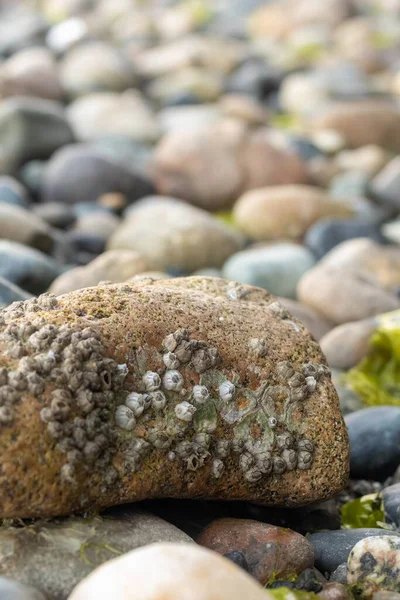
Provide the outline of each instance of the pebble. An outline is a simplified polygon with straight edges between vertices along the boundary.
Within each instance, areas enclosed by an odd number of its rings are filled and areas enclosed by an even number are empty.
[[[21,98],[17,97],[2,101],[0,105],[0,173],[12,174],[25,162],[32,159],[40,159],[47,158],[56,150],[62,146],[73,142],[73,133],[65,117],[61,104],[48,100],[33,98]]]
[[[53,281],[49,289],[54,294],[58,296],[74,290],[95,286],[102,281],[109,281],[113,283],[123,282],[140,273],[151,270],[151,264],[136,251],[127,249],[123,250],[115,249],[103,253],[85,266],[71,269],[63,273]]]
[[[291,299],[279,297],[279,300],[286,309],[303,323],[317,341],[321,340],[334,326],[334,325],[318,312],[306,305]]]
[[[392,406],[380,406],[362,409],[346,416],[346,423],[349,433],[351,449],[350,456],[350,465],[352,477],[362,479],[370,479],[381,481],[392,475],[400,462],[400,408]]]
[[[375,177],[370,184],[371,191],[378,201],[386,205],[391,209],[397,212],[400,210],[400,194],[399,190],[400,182],[400,158],[396,157],[389,162]]]
[[[324,600],[351,600],[353,596],[346,586],[339,583],[330,582],[324,585],[323,590],[318,593],[318,596]]]
[[[223,555],[229,552],[234,551],[243,553],[250,574],[258,580],[262,585],[266,585],[272,578],[279,579],[284,579],[295,574],[300,574],[303,570],[313,566],[314,560],[314,555],[311,544],[302,536],[290,530],[247,519],[236,519],[226,518],[213,521],[200,535],[195,542]]]
[[[99,600],[107,600],[111,597],[115,600],[158,600],[160,596],[168,600],[211,600],[217,596],[219,600],[242,600],[245,596],[255,600],[273,600],[272,596],[248,574],[228,560],[215,553],[194,545],[154,544],[142,549],[136,550],[109,562],[97,569],[74,590],[69,600],[85,600],[90,597]],[[153,574],[149,581],[149,572]]]
[[[76,219],[72,205],[63,204],[56,202],[45,202],[47,203],[33,205],[32,209],[32,213],[36,215],[51,226],[62,230],[70,228],[75,223]]]
[[[296,286],[302,275],[316,264],[310,251],[300,245],[279,243],[247,249],[230,257],[223,267],[222,274],[225,278],[266,289],[272,294],[292,299],[296,299]]]
[[[21,206],[4,203],[0,203],[0,239],[10,240],[22,244],[33,247],[46,252],[50,250],[53,244],[53,240],[50,228],[46,222],[36,215]]]
[[[344,220],[340,219],[322,219],[311,226],[308,230],[304,240],[305,245],[313,252],[314,256],[318,259],[322,258],[335,247],[345,241],[357,238],[368,238],[380,244],[385,243],[385,239],[380,230],[380,225],[366,221],[355,219]]]
[[[58,350],[47,374],[30,381],[28,392],[15,392],[9,424],[0,430],[3,465],[12,465],[0,474],[0,517],[18,518],[49,516],[96,509],[118,503],[168,496],[248,501],[261,504],[295,506],[325,500],[341,490],[348,478],[348,439],[334,389],[322,353],[304,327],[264,290],[213,278],[186,278],[159,280],[143,280],[133,284],[103,284],[57,297],[46,295],[3,311],[0,344],[4,367],[21,368],[40,355],[39,362],[51,348]],[[288,414],[277,412],[273,400],[259,406],[257,392],[273,377],[277,383],[269,393],[276,395],[291,393],[293,399]],[[19,344],[9,332],[11,321],[18,334],[27,327],[42,327]],[[38,305],[45,325],[31,317]],[[93,426],[103,432],[92,441]],[[46,465],[32,458],[46,455]],[[83,359],[71,362],[69,352]],[[25,356],[16,364],[15,351]],[[69,409],[71,401],[77,407],[71,415]],[[17,440],[11,433],[18,427]],[[272,451],[262,451],[265,443]],[[64,369],[68,369],[68,379],[64,378]],[[266,340],[259,336],[268,331]]]
[[[21,528],[8,525],[3,526],[0,531],[0,550],[2,557],[2,574],[6,576],[38,589],[50,599],[59,600],[67,600],[74,587],[100,565],[137,548],[160,542],[185,543],[190,548],[191,538],[177,528],[156,516],[131,507],[121,507],[104,514],[86,518],[73,516],[62,519],[34,523]],[[0,594],[2,589],[0,577]]]
[[[287,186],[281,185],[268,187],[247,192],[239,199],[234,208],[235,221],[243,232],[251,238],[258,241],[288,239],[295,240],[301,239],[312,224],[324,217],[332,216],[343,217],[350,216],[351,210],[343,203],[333,201],[324,190],[309,186],[295,185]]]
[[[368,598],[372,598],[373,593],[383,590],[397,592],[400,590],[400,540],[398,536],[371,537],[361,540],[355,545],[350,554],[348,560],[348,581],[349,585],[356,584],[362,588],[363,597]]]
[[[78,217],[74,225],[73,231],[77,233],[95,235],[102,239],[105,243],[110,237],[116,231],[120,224],[120,219],[109,211],[97,211],[99,212],[90,213]],[[100,202],[99,202],[100,206],[104,205]]]
[[[385,522],[392,524],[398,529],[400,525],[400,483],[396,483],[387,487],[382,490],[382,498],[384,510],[385,518]]]
[[[245,239],[240,233],[201,209],[189,205],[173,198],[156,196],[143,199],[127,212],[125,219],[109,240],[107,249],[128,249],[137,251],[158,270],[182,273],[189,273],[205,267],[221,267],[230,256],[244,247]]]
[[[43,201],[70,204],[85,202],[94,202],[105,193],[114,192],[122,193],[132,202],[150,193],[152,189],[150,184],[137,174],[105,156],[97,150],[81,144],[64,147],[54,154],[49,162],[43,180],[42,191]],[[73,172],[74,177],[70,178]]]
[[[369,319],[345,324],[336,327],[326,334],[320,341],[321,348],[327,359],[328,363],[331,368],[346,370],[350,369],[358,364],[368,353],[370,340],[377,326],[373,319]]]
[[[347,561],[351,551],[356,544],[361,540],[375,536],[379,537],[384,536],[392,536],[393,532],[380,529],[366,528],[348,529],[333,531],[322,531],[310,534],[307,539],[313,547],[315,555],[315,566],[323,573],[332,573],[341,565]]]
[[[347,171],[362,172],[371,177],[377,174],[384,167],[388,160],[388,156],[384,149],[377,145],[370,144],[370,145],[363,146],[355,150],[343,150],[335,157],[335,161],[341,171]]]
[[[40,591],[30,586],[25,585],[14,580],[4,577],[0,577],[0,597],[4,600],[47,600],[44,594]]]
[[[14,302],[27,300],[32,297],[31,295],[9,281],[2,277],[0,277],[0,308],[8,305]]]
[[[30,205],[30,200],[27,192],[23,185],[13,178],[5,175],[0,177],[0,205],[4,203],[12,205],[19,206],[26,208]]]
[[[53,280],[61,273],[62,269],[53,259],[38,250],[26,246],[18,243],[6,240],[0,240],[0,276],[14,284],[33,294],[37,294],[45,292]]]

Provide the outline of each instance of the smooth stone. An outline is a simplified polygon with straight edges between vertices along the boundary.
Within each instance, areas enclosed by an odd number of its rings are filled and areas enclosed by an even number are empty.
[[[62,55],[67,52],[70,48],[83,40],[88,35],[88,27],[84,20],[77,17],[72,17],[53,25],[49,30],[46,36],[46,44],[52,51],[58,55]]]
[[[266,289],[272,294],[292,299],[296,299],[296,286],[303,274],[315,265],[315,260],[310,251],[300,245],[280,243],[262,247],[255,247],[232,255],[224,265],[222,271],[222,276],[228,279]]]
[[[222,273],[220,269],[214,268],[202,268],[204,269],[199,269],[190,274],[194,276],[211,277],[215,277],[220,278],[222,277]]]
[[[138,91],[130,89],[121,94],[112,92],[99,92],[85,95],[71,103],[67,109],[67,116],[78,141],[91,141],[106,136],[123,135],[140,142],[151,143],[156,141],[160,135],[160,128],[157,121],[157,117],[143,97]]]
[[[215,103],[210,104],[188,105],[188,104],[180,106],[170,105],[161,109],[158,114],[159,123],[162,131],[165,135],[171,133],[192,131],[190,132],[201,131],[217,123],[221,117],[222,113],[222,109]]]
[[[395,244],[400,245],[400,219],[398,219],[388,222],[382,225],[381,230],[383,236],[385,240],[389,240],[391,243]]]
[[[117,192],[115,193],[107,193],[101,196],[97,199],[97,203],[101,206],[112,211],[113,213],[117,214],[121,214],[127,206],[127,198],[122,194]]]
[[[145,548],[134,551],[112,561],[97,569],[74,590],[69,600],[86,600],[91,597],[100,600],[138,600],[157,600],[161,597],[165,600],[233,600],[241,600],[247,597],[253,600],[273,600],[273,597],[248,574],[228,560],[213,552],[194,545],[154,544]],[[153,574],[149,580],[149,573]]]
[[[77,231],[73,230],[67,232],[65,236],[65,242],[70,248],[72,254],[82,252],[94,255],[96,256],[104,252],[105,248],[106,240],[103,236],[95,233]]]
[[[62,274],[54,280],[50,287],[50,291],[56,295],[64,294],[79,289],[95,286],[102,281],[109,281],[113,283],[117,283],[125,281],[137,274],[151,270],[152,265],[137,252],[133,250],[110,250],[105,252],[84,267],[78,267],[69,270]],[[86,247],[82,249],[90,252]]]
[[[269,120],[270,116],[269,112],[262,103],[246,95],[232,94],[221,96],[218,105],[221,109],[224,116],[228,118],[238,119],[243,121],[247,124],[256,126],[259,125],[265,125]]]
[[[309,228],[306,234],[304,241],[305,245],[311,250],[317,259],[321,259],[336,246],[345,241],[356,238],[368,238],[382,245],[386,241],[380,230],[381,225],[355,219],[344,220],[340,219],[322,219]]]
[[[23,185],[22,185],[15,179],[11,177],[7,176],[0,176],[0,205],[4,203],[25,208],[29,207],[30,200],[27,192]]]
[[[2,14],[2,18],[0,24],[0,55],[8,56],[25,47],[28,47],[42,42],[48,28],[47,20],[40,14],[34,11],[25,9],[24,11],[11,11],[8,13]]]
[[[398,592],[388,591],[384,590],[382,591],[376,592],[372,595],[373,600],[400,600],[400,593]]]
[[[310,534],[307,539],[313,547],[315,555],[315,566],[323,573],[332,573],[341,565],[347,562],[350,553],[353,548],[359,541],[372,536],[392,536],[394,532],[381,529],[367,528],[361,528],[359,529],[354,529],[331,531],[323,531]]]
[[[369,180],[368,175],[363,172],[357,171],[348,171],[338,174],[331,182],[329,188],[329,192],[333,197],[341,199],[350,199],[353,197],[364,197],[367,193]]]
[[[98,151],[84,145],[71,145],[61,149],[53,155],[48,164],[44,177],[42,189],[43,200],[47,202],[56,202],[70,204],[85,202],[94,202],[105,193],[114,192],[122,193],[132,202],[150,193],[152,189],[151,185],[139,175],[103,155]],[[74,174],[73,179],[70,173]]]
[[[28,247],[18,243],[5,240],[0,240],[0,276],[33,294],[38,294],[44,292],[55,278],[60,274],[61,270],[60,266],[51,258],[38,250]]]
[[[108,211],[99,211],[80,216],[75,223],[73,231],[76,233],[96,235],[97,236],[106,242],[117,229],[121,223],[121,220],[116,216],[107,210]]]
[[[400,407],[388,406],[381,406],[377,407],[366,408],[346,416],[346,420],[351,444],[350,461],[351,474],[353,478],[364,479],[372,479],[378,481],[382,481],[394,473],[400,461]]]
[[[364,101],[335,103],[322,114],[313,116],[311,125],[314,131],[331,130],[339,132],[344,138],[349,148],[359,148],[369,144],[373,144],[395,152],[400,149],[400,114],[395,105],[389,102],[376,100],[366,100]],[[364,127],[367,121],[369,127]]]
[[[348,478],[348,439],[338,400],[319,346],[303,326],[264,290],[219,279],[187,278],[100,285],[60,296],[46,294],[2,311],[0,347],[4,380],[9,370],[29,373],[28,389],[21,392],[20,376],[14,389],[14,375],[7,377],[5,402],[12,400],[12,412],[5,411],[8,424],[0,430],[1,457],[0,484],[0,517],[23,518],[66,514],[146,499],[167,497],[233,500],[290,507],[322,501],[340,492]],[[268,393],[278,395],[287,381],[296,385],[289,411],[282,415],[274,409],[274,403],[259,404],[258,395],[272,378],[279,386]],[[34,367],[46,359],[46,374],[36,377]],[[45,323],[32,317],[37,311]],[[267,340],[260,338],[260,332],[268,332]],[[273,431],[279,418],[279,435]],[[270,452],[259,452],[266,444]],[[192,387],[195,382],[207,390]],[[80,362],[69,357],[82,357]]]
[[[133,139],[125,135],[117,135],[108,135],[95,139],[90,142],[90,147],[97,150],[103,155],[116,162],[117,162],[130,170],[134,168],[135,172],[142,174],[145,178],[149,176],[153,150],[152,146]]]
[[[14,54],[0,65],[0,97],[23,96],[30,96],[58,101],[62,100],[63,92],[58,76],[58,71],[57,64],[50,51],[43,47],[34,47],[21,50]]]
[[[245,241],[241,234],[205,211],[175,199],[158,196],[153,196],[142,200],[127,211],[123,222],[110,238],[107,245],[107,249],[127,249],[136,250],[157,269],[164,271],[189,273],[205,267],[221,267],[230,256],[243,248]]]
[[[372,598],[373,594],[381,590],[399,592],[400,590],[400,538],[396,535],[391,536],[373,537],[364,539],[359,541],[352,550],[348,559],[348,584],[352,585],[356,584],[361,587],[363,598]]]
[[[339,398],[342,413],[344,416],[353,412],[363,409],[365,406],[360,396],[349,387],[347,385],[345,378],[345,372],[337,369],[332,369],[332,380]]]
[[[300,155],[301,158],[306,161],[311,161],[316,158],[324,157],[325,155],[312,141],[304,137],[294,135],[290,137],[289,142],[290,146],[296,154]]]
[[[40,591],[30,586],[22,584],[15,580],[4,577],[0,577],[0,597],[4,600],[47,600],[46,596]]]
[[[47,161],[37,160],[33,160],[25,163],[19,170],[18,174],[21,181],[26,187],[33,196],[37,199],[39,198],[44,173],[47,165]]]
[[[386,205],[397,212],[400,212],[400,193],[399,189],[400,185],[400,158],[396,157],[389,162],[375,177],[370,184],[372,192],[378,201]]]
[[[20,528],[6,525],[0,528],[0,552],[2,556],[1,573],[22,583],[31,585],[37,588],[52,600],[67,600],[73,589],[96,568],[107,561],[140,547],[159,542],[182,543],[188,544],[192,541],[187,535],[172,525],[156,516],[131,507],[121,507],[104,514],[85,518],[72,516],[64,519],[34,523]]]
[[[39,217],[23,207],[4,203],[0,203],[0,239],[8,240],[36,248],[43,251],[49,251],[54,243],[49,225]]]
[[[297,318],[302,321],[305,326],[317,341],[318,341],[332,329],[334,325],[319,313],[310,307],[291,299],[279,297],[279,300],[285,308]]]
[[[0,173],[10,174],[16,171],[21,164],[32,159],[43,159],[47,158],[60,147],[73,142],[73,133],[66,120],[61,104],[49,100],[30,98],[15,97],[4,101],[0,104]]]
[[[250,191],[241,196],[234,207],[234,215],[235,221],[242,231],[252,239],[260,241],[286,239],[299,240],[315,222],[324,217],[333,216],[341,217],[351,216],[351,210],[343,203],[333,200],[324,190],[304,185],[282,185],[280,186],[272,186]]]
[[[346,370],[350,369],[358,364],[368,353],[370,340],[377,327],[377,322],[372,319],[346,323],[334,328],[323,337],[320,341],[321,348],[324,353],[331,368]]]
[[[324,585],[323,590],[318,593],[318,596],[324,600],[352,600],[353,596],[346,586],[342,584],[334,582],[330,582]]]
[[[135,80],[132,66],[127,58],[112,46],[100,41],[93,41],[77,45],[69,50],[62,60],[60,67],[60,75],[62,86],[70,97],[83,96],[95,91],[121,91],[134,86]]]
[[[226,91],[229,93],[247,94],[251,97],[255,97],[262,101],[266,100],[270,95],[278,90],[285,75],[279,69],[260,58],[248,58],[233,71],[226,81]]]
[[[375,175],[384,167],[388,160],[388,156],[384,149],[377,145],[370,144],[354,150],[343,150],[335,157],[335,161],[341,171],[346,171],[361,172],[365,173],[370,177]]]
[[[311,115],[322,106],[326,105],[330,98],[330,90],[328,85],[314,74],[315,73],[295,73],[289,74],[283,81],[279,93],[279,102],[283,109],[288,113],[304,115]]]
[[[396,483],[384,488],[382,491],[382,498],[384,510],[385,518],[385,522],[392,524],[397,528],[399,527],[400,523],[400,483]]]
[[[217,100],[221,95],[223,91],[223,75],[214,70],[206,69],[201,66],[190,66],[154,79],[147,87],[146,91],[149,97],[153,102],[161,104],[169,104],[177,94],[192,94],[196,96],[200,102],[212,102]]]
[[[48,202],[41,204],[34,204],[31,209],[33,214],[37,215],[41,219],[46,222],[51,226],[61,229],[68,229],[75,223],[76,217],[73,211],[73,207],[71,205],[63,204],[56,202]]]
[[[0,277],[0,307],[5,306],[17,301],[23,301],[31,298],[31,294],[26,292],[14,284],[2,277]]]
[[[247,561],[242,551],[231,551],[224,554],[225,559],[226,558],[227,558],[243,569],[247,572],[249,571],[249,567],[248,566]]]
[[[196,540],[197,543],[223,555],[231,551],[238,551],[242,552],[248,565],[249,573],[263,585],[267,584],[273,576],[277,579],[283,579],[294,574],[299,574],[305,569],[313,566],[314,560],[314,553],[311,545],[303,536],[288,529],[277,527],[249,519],[238,519],[226,518],[217,520],[209,524]]]

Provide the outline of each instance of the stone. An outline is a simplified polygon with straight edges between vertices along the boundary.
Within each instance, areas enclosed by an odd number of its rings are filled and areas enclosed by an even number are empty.
[[[74,587],[100,565],[120,555],[149,544],[162,542],[191,544],[191,538],[172,525],[156,516],[132,507],[122,507],[101,515],[95,515],[88,518],[74,516],[63,519],[34,523],[21,528],[10,525],[3,525],[0,529],[0,552],[3,556],[0,572],[24,584],[34,586],[53,600],[67,600]]]
[[[234,94],[229,94],[221,97],[218,104],[222,111],[223,115],[229,118],[234,118],[242,120],[251,125],[265,125],[268,121],[270,116],[268,111],[261,102],[258,102],[254,99],[246,95]]]
[[[170,105],[161,109],[158,114],[158,118],[161,130],[164,135],[179,132],[200,132],[204,129],[217,124],[221,118],[222,114],[222,109],[214,102],[209,104],[196,104]]]
[[[33,294],[39,294],[44,292],[55,278],[59,275],[62,269],[53,259],[38,250],[23,245],[15,242],[4,240],[0,240],[0,276],[14,284]]]
[[[279,101],[284,110],[289,113],[311,115],[322,106],[324,106],[330,98],[330,91],[326,83],[312,73],[291,73],[283,81],[279,93]]]
[[[76,97],[99,91],[121,91],[134,86],[135,80],[131,63],[118,50],[103,42],[97,41],[83,43],[70,49],[64,57],[60,66],[60,75],[62,86],[70,97]]]
[[[0,239],[9,240],[33,247],[43,251],[47,251],[51,249],[53,242],[51,231],[47,223],[38,216],[20,206],[3,203],[0,203]]]
[[[234,207],[234,217],[237,224],[243,232],[251,238],[258,241],[286,239],[297,240],[302,238],[310,226],[321,218],[330,216],[345,217],[351,214],[350,209],[343,203],[335,201],[323,190],[309,186],[301,185],[279,185],[250,191],[241,196]]]
[[[386,223],[381,227],[381,231],[383,235],[385,240],[389,240],[393,244],[400,245],[400,219],[397,219]]]
[[[221,74],[214,70],[205,69],[197,66],[181,68],[180,70],[154,79],[147,88],[147,93],[152,100],[160,104],[168,104],[172,102],[177,95],[191,95],[201,102],[212,102],[217,100],[223,92],[223,78]]]
[[[25,47],[41,43],[45,35],[48,28],[48,24],[45,18],[36,11],[25,8],[23,11],[19,10],[3,11],[0,26],[0,55],[10,55]]]
[[[388,159],[387,154],[384,149],[377,145],[370,144],[354,150],[343,150],[335,157],[335,161],[341,171],[353,171],[366,173],[370,177],[376,175],[385,165]]]
[[[16,581],[5,577],[0,577],[0,594],[3,600],[47,600],[45,596],[39,591],[31,586],[27,586]]]
[[[254,97],[261,101],[266,100],[272,93],[277,92],[283,79],[283,73],[279,71],[277,67],[268,63],[260,57],[249,57],[243,61],[231,74],[226,83],[226,92],[236,94],[245,94],[250,97]]]
[[[14,302],[19,301],[23,301],[31,298],[31,295],[12,283],[8,281],[4,278],[0,276],[0,307],[2,308]]]
[[[76,219],[72,205],[63,204],[56,202],[48,202],[41,204],[36,204],[32,206],[32,213],[53,227],[61,229],[68,229],[75,223]]]
[[[87,37],[88,31],[88,27],[84,20],[78,17],[71,17],[53,25],[49,30],[46,36],[46,44],[53,52],[59,55],[62,55],[68,51],[71,47],[80,42]]]
[[[376,481],[382,481],[394,473],[400,461],[400,408],[393,406],[378,406],[360,410],[346,416],[346,424],[348,428],[351,446],[350,465],[352,477],[360,479],[372,479]]]
[[[379,224],[357,219],[322,219],[310,227],[307,232],[304,241],[305,245],[313,252],[314,256],[318,259],[322,258],[335,247],[345,241],[357,238],[368,238],[379,244],[385,243],[385,238],[381,233]]]
[[[361,540],[375,536],[392,536],[394,532],[376,528],[361,528],[357,529],[346,529],[334,531],[322,531],[310,534],[307,538],[313,547],[315,555],[315,566],[323,573],[332,573],[342,564],[347,562],[350,553],[354,546]]]
[[[322,591],[318,593],[318,596],[324,600],[351,600],[352,595],[345,585],[338,583],[332,582],[328,582],[330,583],[325,584]]]
[[[396,483],[387,487],[382,490],[382,499],[384,511],[385,518],[385,522],[389,523],[390,525],[394,525],[394,527],[398,528],[400,523],[400,483]]]
[[[243,248],[245,241],[241,234],[203,210],[171,198],[155,196],[144,199],[133,206],[133,210],[127,214],[124,220],[108,241],[107,249],[128,249],[137,251],[158,270],[182,273],[189,273],[205,267],[220,267],[233,254]]]
[[[346,323],[333,329],[324,336],[320,341],[321,348],[324,353],[331,368],[347,370],[357,365],[368,353],[370,339],[377,327],[377,323],[372,319]]]
[[[99,212],[90,213],[80,216],[77,220],[74,225],[73,231],[82,234],[94,234],[105,241],[107,241],[120,225],[121,221],[117,216],[108,211],[97,211]]]
[[[350,585],[357,584],[362,590],[363,598],[372,598],[374,593],[383,590],[396,592],[400,591],[400,540],[398,536],[392,536],[372,537],[361,540],[355,545],[350,554],[348,560],[348,573],[347,578]]]
[[[113,283],[117,283],[125,281],[137,274],[148,271],[152,265],[137,252],[133,250],[110,250],[105,252],[84,267],[77,267],[63,273],[55,279],[49,289],[54,294],[58,296],[76,290],[95,286],[102,281],[109,281]]]
[[[338,566],[335,570],[331,575],[329,581],[335,583],[339,583],[343,585],[347,585],[347,562],[345,562]]]
[[[396,592],[383,590],[383,591],[376,592],[372,595],[373,600],[400,600],[400,593]]]
[[[97,569],[74,590],[69,600],[84,600],[88,598],[122,600],[157,600],[161,597],[165,600],[184,600],[188,597],[192,600],[241,600],[246,597],[256,600],[274,600],[272,596],[249,575],[230,561],[209,550],[193,545],[153,544],[142,549],[136,550],[109,562]],[[149,580],[149,573],[153,574]]]
[[[361,68],[365,72],[369,74],[373,74],[382,70],[385,66],[384,49],[379,41],[380,38],[384,39],[386,44],[390,36],[381,31],[377,28],[377,20],[368,18],[368,16],[355,16],[341,24],[337,29],[334,36],[335,45],[340,56]]]
[[[313,116],[311,125],[314,131],[333,130],[341,134],[344,138],[349,148],[359,148],[371,144],[396,152],[400,149],[400,113],[393,104],[389,102],[376,100],[367,100],[363,101],[335,103],[322,114]],[[368,121],[368,127],[364,126]]]
[[[400,308],[400,300],[396,294],[386,290],[376,281],[372,274],[367,274],[354,269],[347,269],[343,267],[332,267],[321,263],[316,267],[307,272],[301,279],[297,288],[297,298],[303,303],[317,311],[330,321],[337,325],[369,318]]]
[[[299,245],[287,243],[280,243],[251,248],[232,255],[224,265],[222,271],[222,277],[266,289],[272,294],[288,298],[295,299],[297,284],[303,274],[315,265],[315,260],[310,251]]]
[[[334,325],[313,309],[297,301],[286,298],[279,297],[279,300],[284,307],[292,314],[303,323],[317,341],[318,341],[332,329]]]
[[[4,203],[12,205],[20,206],[25,208],[29,206],[30,201],[29,196],[24,186],[15,179],[11,177],[3,175],[5,176],[0,176],[0,205]]]
[[[399,213],[400,208],[400,194],[399,190],[400,182],[400,158],[396,157],[389,162],[375,177],[370,184],[371,191],[378,200],[380,202]]]
[[[290,530],[248,519],[223,518],[212,522],[200,535],[196,540],[197,543],[223,555],[231,551],[238,551],[242,552],[248,566],[249,573],[263,585],[267,584],[272,578],[279,579],[299,574],[305,569],[313,566],[314,560],[314,553],[311,545],[303,536]]]
[[[348,472],[348,440],[336,394],[320,349],[307,330],[264,290],[213,278],[183,278],[112,285],[107,283],[61,296],[47,294],[3,310],[0,342],[2,407],[0,493],[1,518],[62,515],[155,497],[202,498],[294,506],[325,500],[339,492],[346,483]],[[262,331],[268,331],[267,339],[259,338]]]
[[[131,202],[150,193],[152,189],[151,185],[139,175],[119,164],[95,149],[82,145],[70,145],[61,149],[52,156],[45,173],[42,188],[43,201],[70,204],[82,202],[94,202],[105,193],[114,192],[123,193]],[[74,177],[70,178],[73,172]]]
[[[76,100],[68,106],[67,115],[69,122],[78,140],[85,142],[111,135],[123,135],[138,141],[148,143],[156,141],[160,135],[160,129],[157,122],[157,117],[143,97],[137,90],[128,89],[124,93],[108,92],[100,92],[88,94]]]
[[[0,173],[10,174],[17,170],[22,163],[32,159],[48,158],[55,150],[64,145],[73,142],[73,133],[67,122],[61,105],[53,101],[36,98],[23,98],[17,97],[4,100],[0,105]]]
[[[30,96],[58,101],[62,100],[63,92],[58,76],[57,64],[50,51],[41,47],[22,49],[0,65],[0,97],[21,96]]]
[[[43,177],[44,172],[46,167],[47,161],[43,160],[32,160],[25,163],[19,170],[18,175],[20,180],[26,187],[32,196],[36,199],[38,199],[40,195],[41,184]]]

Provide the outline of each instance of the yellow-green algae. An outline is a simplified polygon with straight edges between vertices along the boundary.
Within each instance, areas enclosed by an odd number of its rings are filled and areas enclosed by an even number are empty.
[[[312,592],[307,592],[299,590],[295,590],[291,588],[281,587],[279,588],[268,588],[268,593],[272,595],[277,600],[317,600],[319,599],[318,595]]]
[[[344,504],[341,511],[342,525],[342,529],[373,528],[385,528],[382,498],[380,494],[370,494],[348,502]]]
[[[400,406],[400,311],[395,311],[381,316],[378,320],[378,328],[372,336],[370,343],[370,350],[367,356],[354,368],[347,373],[346,380],[350,387],[360,396],[364,403],[370,406],[389,405]]]

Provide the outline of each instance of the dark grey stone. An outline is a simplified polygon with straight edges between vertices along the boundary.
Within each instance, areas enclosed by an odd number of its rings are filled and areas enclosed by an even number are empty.
[[[396,527],[400,527],[400,483],[396,483],[396,484],[389,486],[382,491],[383,504],[384,506],[385,521],[396,526]]]
[[[274,67],[270,65],[264,60],[260,58],[250,58],[241,64],[237,69],[233,71],[226,83],[226,92],[233,93],[245,94],[257,97],[261,101],[266,100],[272,94],[278,90],[284,77],[284,73],[278,70]]]
[[[32,160],[23,165],[19,171],[19,177],[21,181],[22,181],[34,198],[39,199],[40,195],[41,188],[43,176],[47,165],[47,161],[39,160]]]
[[[50,225],[60,229],[66,229],[72,226],[76,222],[76,217],[72,206],[53,202],[38,204],[33,205],[32,212],[36,214]]]
[[[385,166],[383,170],[378,173],[372,181],[370,185],[370,189],[375,198],[382,203],[393,209],[397,212],[400,211],[400,157],[396,157]]]

